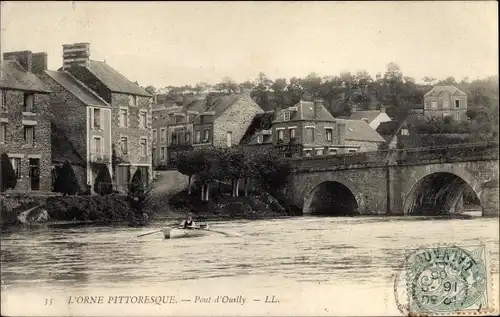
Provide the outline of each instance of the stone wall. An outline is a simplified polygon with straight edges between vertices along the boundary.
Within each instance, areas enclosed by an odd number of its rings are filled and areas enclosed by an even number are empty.
[[[6,142],[0,145],[0,153],[6,152],[11,157],[19,157],[21,160],[20,177],[17,181],[16,190],[31,190],[31,183],[29,162],[30,158],[35,159],[39,159],[40,179],[40,190],[49,192],[52,188],[51,169],[51,131],[50,114],[48,110],[50,103],[50,97],[46,94],[35,94],[34,101],[34,113],[23,113],[24,96],[24,92],[20,91],[6,90],[6,96],[7,112],[0,112],[0,116],[2,120],[1,124],[6,124]],[[24,138],[24,126],[23,121],[35,121],[37,125],[34,125],[35,140],[33,145],[28,145]]]

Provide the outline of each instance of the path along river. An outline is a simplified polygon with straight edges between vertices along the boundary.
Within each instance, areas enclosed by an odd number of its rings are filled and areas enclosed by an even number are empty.
[[[241,237],[226,237],[218,233],[202,238],[164,240],[161,233],[138,238],[138,234],[153,230],[163,224],[157,223],[148,228],[109,227],[40,228],[2,233],[1,244],[2,314],[17,315],[145,315],[262,315],[399,315],[395,302],[393,288],[394,278],[402,263],[405,249],[440,243],[450,243],[458,245],[487,245],[493,275],[489,277],[498,281],[499,245],[498,219],[484,219],[454,220],[419,218],[357,218],[300,217],[280,220],[245,221],[212,223],[212,228],[237,232]],[[169,304],[108,303],[112,296],[176,296],[161,300],[176,302]],[[103,296],[103,304],[76,304],[79,295]]]

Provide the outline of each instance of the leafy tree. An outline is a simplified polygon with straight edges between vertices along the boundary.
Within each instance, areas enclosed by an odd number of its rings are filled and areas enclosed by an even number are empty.
[[[310,73],[308,76],[301,81],[301,84],[305,91],[306,92],[313,98],[318,96],[319,91],[322,81],[321,77],[320,77],[315,73]]]
[[[102,165],[100,169],[99,170],[94,183],[94,191],[100,195],[102,196],[106,195],[114,193],[113,192],[113,187],[111,178],[108,167],[106,165]]]
[[[54,191],[62,193],[64,195],[73,195],[79,192],[79,184],[73,169],[69,161],[67,160],[63,163],[62,167],[58,170],[54,187]]]
[[[130,183],[127,198],[129,205],[133,212],[131,216],[131,220],[136,224],[137,219],[145,219],[145,209],[150,199],[151,186],[150,188],[145,181],[145,175],[143,175],[141,168],[138,168],[134,174]]]
[[[16,186],[17,182],[17,178],[15,172],[11,163],[6,153],[2,153],[0,157],[1,176],[0,181],[0,191],[4,191],[10,188],[10,189],[14,189]]]
[[[255,84],[249,81],[246,81],[240,84],[239,85],[240,88],[249,89],[253,89],[255,85],[253,85]]]
[[[156,88],[152,86],[146,86],[148,87],[144,88],[145,91],[152,95],[154,95],[156,92]]]
[[[258,176],[259,182],[263,189],[269,192],[274,194],[278,194],[280,189],[285,185],[288,177],[290,173],[290,168],[289,162],[273,154],[261,154],[255,158],[256,163],[255,165],[257,169],[256,173]]]
[[[230,94],[238,92],[238,85],[232,78],[228,77],[224,77],[221,82],[215,85],[214,88],[219,91],[222,92],[226,92],[224,93]]]
[[[198,170],[197,168],[196,155],[199,153],[196,151],[189,151],[189,152],[181,154],[178,158],[176,163],[177,165],[177,170],[181,173],[188,176],[188,194],[190,195],[191,194],[192,184],[192,177],[196,174]]]
[[[269,94],[272,82],[264,73],[260,72],[257,77],[254,83],[255,87],[252,91],[251,95],[255,102],[265,109],[271,108],[269,100]]]

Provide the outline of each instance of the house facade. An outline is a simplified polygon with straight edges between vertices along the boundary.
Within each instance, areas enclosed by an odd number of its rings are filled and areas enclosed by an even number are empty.
[[[85,189],[88,185],[93,191],[97,175],[102,167],[106,167],[113,178],[112,161],[111,105],[68,72],[63,70],[57,71],[46,71],[38,76],[52,90],[50,106],[52,114],[52,162],[55,166],[62,165],[66,160],[71,163],[79,182],[81,189]]]
[[[459,122],[468,120],[466,115],[467,107],[467,94],[454,86],[434,86],[431,90],[424,95],[424,104],[423,115],[428,120],[450,117],[453,120]]]
[[[392,120],[387,114],[384,107],[379,110],[358,110],[353,106],[351,115],[349,117],[341,118],[352,120],[360,120],[365,122],[374,130],[376,130],[380,124],[384,122],[388,122]]]
[[[244,89],[241,93],[221,96],[217,96],[209,95],[203,99],[197,99],[186,105],[181,111],[170,113],[171,123],[167,126],[168,141],[168,165],[174,165],[179,154],[185,151],[198,147],[209,146],[213,146],[225,148],[239,144],[255,116],[265,112],[251,99],[249,89]]]
[[[152,110],[152,163],[154,167],[166,166],[168,162],[168,128],[171,123],[173,123],[173,114],[181,111],[181,107],[174,105],[169,105],[165,106],[154,106]]]
[[[66,71],[96,94],[110,106],[111,112],[111,148],[112,174],[118,191],[125,192],[133,174],[138,169],[142,170],[145,182],[149,182],[152,178],[152,135],[151,130],[152,122],[152,96],[139,86],[128,79],[105,62],[90,60],[89,43],[77,43],[73,44],[63,45],[63,66],[59,71]]]
[[[50,101],[49,95],[50,91],[37,77],[33,72],[43,68],[43,57],[45,53],[33,53],[29,51],[3,53],[4,60],[0,61],[0,153],[7,153],[17,177],[16,191],[52,191],[51,163],[51,135],[50,114],[48,110]]]

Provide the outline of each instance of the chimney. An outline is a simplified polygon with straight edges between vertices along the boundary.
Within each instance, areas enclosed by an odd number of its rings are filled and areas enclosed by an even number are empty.
[[[343,122],[337,122],[337,134],[338,144],[341,145],[345,145],[346,128],[346,124]]]
[[[67,44],[63,45],[63,69],[65,70],[69,68],[73,65],[77,65],[85,67],[88,67],[90,59],[90,43],[76,43],[74,44]]]
[[[18,62],[26,71],[31,72],[32,70],[32,60],[33,56],[32,52],[27,50],[28,51],[25,51],[7,52],[3,54],[3,59],[6,60],[14,60]]]
[[[35,74],[40,74],[47,70],[47,53],[43,52],[39,52],[41,53],[33,53],[32,58],[32,72]]]
[[[319,98],[315,98],[317,99],[314,99],[314,114],[316,118],[320,113],[323,106],[323,100]]]

